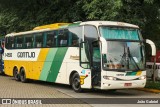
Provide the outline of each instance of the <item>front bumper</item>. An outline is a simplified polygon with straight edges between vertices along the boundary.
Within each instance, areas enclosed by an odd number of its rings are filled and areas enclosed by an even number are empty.
[[[143,88],[146,84],[146,79],[142,80],[138,80],[130,81],[118,81],[114,80],[116,81],[110,80],[106,80],[106,81],[101,83],[101,89],[105,89],[103,90],[108,89],[118,89],[133,88]],[[124,84],[130,84],[132,85],[127,86]]]

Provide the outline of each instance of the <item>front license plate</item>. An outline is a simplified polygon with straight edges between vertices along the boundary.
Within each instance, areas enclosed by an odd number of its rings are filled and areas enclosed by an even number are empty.
[[[124,86],[127,87],[132,86],[132,83],[125,83]]]

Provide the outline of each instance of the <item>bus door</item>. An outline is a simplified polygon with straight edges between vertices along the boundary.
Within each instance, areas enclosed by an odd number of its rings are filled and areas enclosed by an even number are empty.
[[[88,89],[92,88],[91,83],[91,73],[92,75],[91,68],[91,56],[90,58],[91,54],[90,56],[89,46],[88,42],[81,42],[80,47],[80,65],[82,68],[82,70],[80,76],[80,80],[81,88],[88,88]]]
[[[92,43],[92,85],[96,86],[100,86],[101,82],[101,58],[100,49],[99,42],[97,41],[93,42]]]
[[[97,28],[95,26],[89,25],[85,25],[84,28],[84,43],[85,41],[87,46],[88,44],[88,49],[86,49],[86,54],[88,54],[88,58],[90,63],[88,64],[90,64],[91,78],[91,85],[93,86],[97,85],[96,86],[99,84],[101,75],[100,72],[101,72],[100,69],[101,68],[100,65],[101,65],[100,60],[101,59],[100,56],[100,51],[98,39],[98,35]]]

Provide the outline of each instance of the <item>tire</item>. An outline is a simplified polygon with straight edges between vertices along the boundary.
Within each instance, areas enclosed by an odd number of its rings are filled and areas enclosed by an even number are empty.
[[[24,68],[21,68],[20,73],[20,78],[21,82],[25,83],[29,81],[28,80],[27,81],[26,76]]]
[[[16,81],[20,81],[20,78],[18,72],[18,68],[16,68],[18,67],[14,68],[13,73],[14,78]]]
[[[72,77],[72,83],[71,81],[72,89],[76,92],[82,92],[81,86],[80,83],[80,78],[78,73],[75,73]]]

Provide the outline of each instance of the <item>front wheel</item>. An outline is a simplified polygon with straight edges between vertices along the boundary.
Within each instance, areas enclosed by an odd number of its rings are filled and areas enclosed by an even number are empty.
[[[80,81],[80,78],[78,73],[75,73],[72,77],[72,84],[71,82],[72,87],[75,92],[82,92]]]

